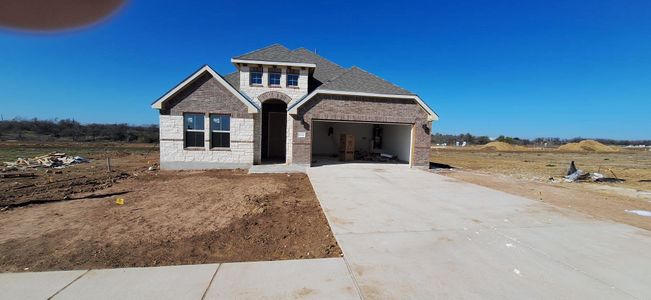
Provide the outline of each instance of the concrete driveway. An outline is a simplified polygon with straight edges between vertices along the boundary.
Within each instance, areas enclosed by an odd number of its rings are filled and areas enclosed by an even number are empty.
[[[365,299],[483,298],[502,299],[650,299],[651,288],[651,233],[630,226],[599,220],[574,212],[420,170],[411,169],[402,165],[358,164],[342,164],[308,168],[308,174],[334,233],[344,253],[346,262],[352,271],[356,284]]]

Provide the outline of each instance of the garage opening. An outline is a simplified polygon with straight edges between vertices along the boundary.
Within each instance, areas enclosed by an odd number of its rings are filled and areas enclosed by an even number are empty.
[[[377,123],[353,122],[313,121],[312,136],[312,165],[316,166],[326,164],[352,162],[379,162],[407,164],[411,162],[412,146],[412,124],[383,124]]]

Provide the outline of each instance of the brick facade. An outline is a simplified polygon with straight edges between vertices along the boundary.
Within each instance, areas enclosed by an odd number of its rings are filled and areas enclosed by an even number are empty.
[[[248,113],[247,106],[220,83],[209,75],[204,74],[167,101],[160,111],[160,161],[162,169],[200,169],[223,168],[246,168],[254,163],[254,129],[257,118],[253,118],[258,114]],[[205,145],[203,149],[185,149],[184,144],[184,113],[200,113],[205,115],[204,122],[204,139]],[[230,149],[210,149],[210,114],[230,114]]]
[[[161,167],[168,169],[196,169],[245,167],[261,162],[262,118],[260,113],[249,113],[247,105],[208,73],[204,73],[165,102],[160,110],[160,149]],[[412,99],[387,98],[318,94],[299,108],[296,115],[287,114],[286,162],[292,164],[302,164],[307,165],[311,164],[312,141],[311,126],[313,121],[319,120],[406,124],[411,125],[414,145],[411,157],[413,166],[424,167],[429,164],[431,123],[425,110]],[[304,96],[307,90],[307,73],[301,69],[300,88],[250,87],[245,69],[241,71],[242,90],[259,105],[266,100],[277,99],[290,104]],[[205,115],[205,149],[184,149],[183,113],[200,113]],[[231,116],[231,138],[230,149],[210,149],[209,114],[227,114]],[[283,70],[283,86],[285,73]]]
[[[220,113],[229,114],[233,117],[240,118],[253,118],[253,114],[248,113],[247,106],[214,78],[207,73],[205,73],[166,102],[160,112],[161,115],[182,115],[189,112],[200,113]]]
[[[360,122],[413,124],[414,128],[414,142],[413,165],[419,167],[428,166],[429,162],[431,124],[428,120],[428,114],[414,100],[408,99],[378,98],[340,95],[317,95],[299,108],[297,115],[292,116],[293,137],[292,150],[292,162],[296,164],[311,164],[311,136],[310,132],[312,121],[317,120],[354,121]]]

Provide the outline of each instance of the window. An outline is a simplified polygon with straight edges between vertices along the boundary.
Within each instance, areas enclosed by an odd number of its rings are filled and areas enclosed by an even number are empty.
[[[185,147],[204,147],[204,114],[185,114],[184,117],[185,141]]]
[[[254,67],[250,68],[250,84],[253,85],[262,85],[262,77],[263,71],[262,73],[262,68],[252,68]]]
[[[299,71],[298,70],[288,69],[287,74],[287,86],[290,87],[298,87],[299,73]]]
[[[211,148],[230,148],[230,115],[211,115],[211,121],[210,125],[211,129]]]
[[[270,68],[269,71],[269,76],[268,81],[269,86],[280,86],[281,80],[281,70],[276,68]]]

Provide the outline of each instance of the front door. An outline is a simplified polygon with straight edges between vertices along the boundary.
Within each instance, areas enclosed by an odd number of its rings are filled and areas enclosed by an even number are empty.
[[[268,134],[267,157],[272,158],[279,158],[284,159],[286,155],[286,134],[287,114],[282,112],[269,112],[268,119],[267,130],[268,128]]]

